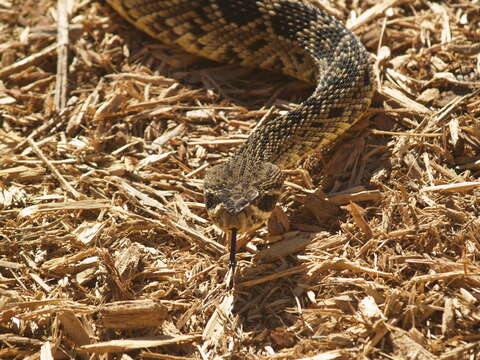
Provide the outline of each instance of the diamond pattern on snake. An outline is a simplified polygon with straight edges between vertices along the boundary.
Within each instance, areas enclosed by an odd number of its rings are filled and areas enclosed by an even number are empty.
[[[364,114],[370,105],[374,90],[373,72],[369,54],[363,45],[339,20],[315,7],[305,0],[105,0],[121,15],[139,29],[164,43],[178,45],[189,52],[216,61],[271,70],[314,84],[315,88],[311,96],[292,111],[273,120],[264,122],[251,133],[245,143],[231,158],[207,171],[204,180],[205,205],[211,220],[221,229],[232,234],[230,265],[235,266],[235,239],[237,232],[248,232],[259,228],[268,219],[280,196],[285,176],[282,171],[312,153],[329,147]]]

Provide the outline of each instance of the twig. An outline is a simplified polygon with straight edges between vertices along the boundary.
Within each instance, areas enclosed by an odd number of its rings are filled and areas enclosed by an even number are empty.
[[[57,48],[58,44],[55,43],[34,54],[16,62],[0,70],[0,80],[2,80],[14,73],[20,72],[22,70],[38,62],[51,55],[52,52]]]
[[[66,0],[58,0],[57,5],[58,9],[57,36],[57,41],[58,45],[57,52],[57,70],[55,92],[54,102],[55,108],[58,112],[62,111],[66,106],[67,94],[67,82],[68,72],[67,68],[68,60],[68,46],[69,42],[68,21],[67,3]]]
[[[43,153],[33,140],[29,138],[28,141],[33,150],[37,155],[45,164],[50,170],[60,183],[63,189],[72,195],[76,199],[81,199],[82,195],[75,190],[64,178],[51,162],[47,159]]]

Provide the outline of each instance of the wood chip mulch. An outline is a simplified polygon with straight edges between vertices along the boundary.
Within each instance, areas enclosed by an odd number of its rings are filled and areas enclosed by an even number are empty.
[[[417,0],[311,1],[342,19],[360,37],[374,57],[378,88],[371,111],[330,152],[312,157],[289,171],[284,194],[268,225],[241,238],[235,289],[228,291],[228,241],[208,220],[203,204],[202,181],[205,169],[224,160],[238,148],[259,121],[268,121],[307,97],[311,87],[276,74],[206,61],[169,46],[160,44],[129,25],[100,0],[0,0],[0,359],[316,359],[480,359],[480,3],[475,0],[441,1]]]

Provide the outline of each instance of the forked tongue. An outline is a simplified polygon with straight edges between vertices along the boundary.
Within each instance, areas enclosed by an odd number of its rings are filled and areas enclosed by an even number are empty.
[[[235,272],[236,264],[236,247],[237,229],[232,227],[231,232],[231,238],[230,253],[229,266],[231,270],[231,275],[229,284],[229,288],[232,288],[234,283]]]

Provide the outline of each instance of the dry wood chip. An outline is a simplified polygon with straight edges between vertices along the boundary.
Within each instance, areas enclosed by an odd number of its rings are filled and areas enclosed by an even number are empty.
[[[234,299],[233,293],[230,293],[225,296],[212,315],[206,325],[203,332],[202,336],[205,341],[203,346],[203,350],[204,350],[211,346],[215,346],[218,342],[220,337],[224,336],[225,330],[227,326],[227,322],[232,318],[232,314]]]
[[[183,135],[186,129],[186,128],[185,124],[179,124],[173,129],[164,133],[163,135],[154,140],[152,145],[156,148],[160,148],[170,140]]]
[[[405,331],[399,328],[391,326],[389,327],[390,333],[390,338],[393,344],[396,354],[403,359],[410,360],[433,360],[438,358],[411,338],[409,334]]]
[[[166,159],[171,155],[175,153],[175,151],[172,151],[161,154],[156,154],[146,157],[140,161],[136,167],[136,170],[140,170],[146,166],[147,166],[158,163]]]
[[[278,235],[286,233],[290,230],[290,220],[286,214],[281,208],[277,206],[273,210],[271,215],[267,222],[267,227],[270,234],[274,235]]]
[[[464,301],[469,305],[473,305],[475,304],[477,300],[467,289],[463,288],[461,288],[460,291],[460,295],[463,300]]]
[[[143,359],[150,359],[171,360],[195,360],[195,358],[193,357],[171,355],[167,353],[159,353],[148,351],[142,351],[139,356]]]
[[[52,346],[50,342],[48,341],[47,341],[41,346],[40,355],[40,360],[54,360],[54,357],[52,353]]]
[[[163,76],[157,75],[138,74],[132,73],[118,73],[114,74],[109,74],[104,77],[113,81],[119,81],[133,80],[145,83],[145,84],[164,85],[170,85],[178,83],[176,80],[168,78]]]
[[[370,325],[371,326],[371,330],[373,330],[373,336],[367,343],[364,349],[363,353],[366,355],[372,352],[373,348],[388,334],[388,329],[387,325],[383,319],[381,319]]]
[[[119,352],[132,350],[145,348],[149,348],[163,346],[174,344],[181,344],[195,341],[201,339],[201,335],[181,335],[177,336],[155,336],[126,339],[114,340],[104,342],[100,342],[82,346],[78,349],[80,352],[101,354],[106,353]]]
[[[127,301],[111,303],[103,305],[100,310],[101,320],[104,327],[115,329],[137,329],[151,327],[159,327],[168,316],[168,308],[160,302],[152,300],[136,300],[134,301]]]
[[[50,56],[56,49],[58,45],[55,43],[34,54],[31,55],[11,65],[7,66],[0,70],[0,80],[4,79],[10,75],[18,72],[30,66],[35,64],[44,59]]]
[[[75,344],[77,346],[88,344],[91,342],[91,334],[89,334],[87,329],[78,318],[72,311],[63,311],[58,316],[59,320],[62,325],[68,336]]]
[[[89,244],[100,234],[102,229],[106,226],[106,223],[98,222],[93,223],[91,222],[84,222],[77,228],[72,232],[76,237],[79,242],[85,245]]]
[[[243,139],[214,139],[208,140],[204,139],[206,140],[195,140],[188,142],[188,145],[236,145],[243,144],[245,140]]]
[[[43,342],[37,339],[18,336],[13,334],[7,334],[0,334],[0,340],[3,341],[10,343],[14,343],[32,345],[39,346],[43,344]]]
[[[12,3],[6,0],[0,0],[0,6],[5,7],[3,8],[8,8],[8,9],[12,7]]]
[[[381,15],[389,8],[401,3],[410,2],[409,0],[384,0],[379,2],[374,6],[371,7],[357,18],[353,21],[347,22],[347,26],[350,30],[354,30],[358,28],[364,24],[372,20],[372,19]]]
[[[363,208],[356,204],[350,201],[350,205],[342,206],[342,208],[348,211],[352,216],[355,222],[365,235],[367,239],[371,238],[373,234],[371,227],[365,219],[365,211]]]
[[[23,268],[26,265],[22,264],[16,263],[8,261],[2,260],[0,260],[0,267],[4,268],[19,269]]]
[[[249,287],[257,285],[266,282],[285,277],[289,277],[293,275],[302,273],[306,272],[308,268],[304,264],[299,266],[294,267],[281,271],[280,271],[270,275],[260,277],[256,279],[247,281],[240,282],[237,286],[240,287]]]
[[[105,117],[105,116],[110,114],[119,112],[124,106],[127,101],[127,97],[123,94],[115,93],[110,99],[106,101],[101,105],[99,107],[94,114],[93,121],[98,121]]]
[[[9,105],[13,104],[17,102],[16,98],[15,98],[11,96],[3,96],[1,97],[0,98],[0,105]]]
[[[417,112],[421,114],[430,114],[433,112],[427,108],[423,105],[407,97],[404,93],[397,89],[392,88],[387,86],[384,86],[378,91],[382,94],[397,102],[401,105],[409,109],[414,112]]]
[[[52,289],[51,288],[40,276],[34,273],[30,273],[30,277],[47,293],[51,292]]]
[[[444,309],[442,319],[442,333],[444,336],[448,336],[450,334],[454,332],[455,326],[455,318],[454,311],[455,313],[454,301],[450,298],[446,298],[445,301],[444,305]]]
[[[139,266],[142,256],[142,252],[138,244],[133,244],[126,248],[121,250],[120,254],[116,255],[115,266],[117,269],[118,273],[123,281],[128,281],[135,276],[135,275],[139,270]]]
[[[195,110],[187,111],[186,114],[187,117],[193,120],[201,120],[210,119],[214,114],[214,110],[212,109],[197,109]]]
[[[75,135],[83,121],[87,113],[89,108],[96,105],[99,100],[99,92],[103,85],[103,80],[100,80],[93,92],[91,92],[85,101],[81,103],[81,104],[77,109],[74,114],[69,120],[67,126],[66,132],[71,136]]]
[[[462,359],[466,357],[471,350],[479,349],[480,347],[480,342],[478,341],[476,342],[475,342],[459,346],[454,349],[443,354],[438,358],[441,360],[453,360]]]
[[[440,91],[436,88],[429,88],[425,90],[416,98],[416,101],[420,102],[425,104],[430,103],[434,100],[438,98],[440,94]]]
[[[372,296],[367,296],[360,301],[358,306],[360,315],[362,318],[368,321],[372,324],[378,320],[385,318],[382,312],[378,307],[375,300]]]
[[[348,352],[344,350],[333,350],[331,351],[324,352],[313,356],[299,359],[297,360],[328,360],[343,359],[347,359],[348,357]]]
[[[322,225],[327,226],[333,222],[335,222],[340,212],[340,208],[338,206],[327,200],[325,196],[321,196],[317,194],[308,194],[306,198],[304,203],[305,209],[309,211],[316,219],[319,225],[322,226]]]
[[[322,241],[322,238],[327,238],[329,235],[329,233],[317,234],[307,233],[303,233],[294,233],[282,240],[277,242],[271,246],[267,249],[260,251],[257,255],[258,259],[270,260],[275,258],[284,257],[297,252],[305,247],[314,240],[317,241]]]
[[[418,282],[420,283],[441,280],[445,280],[457,278],[464,278],[469,280],[477,284],[477,286],[480,285],[480,276],[478,272],[470,274],[464,271],[452,271],[450,272],[440,273],[429,275],[424,275],[416,276],[410,279],[410,282],[414,283]]]
[[[382,198],[382,194],[380,190],[362,190],[358,191],[356,188],[351,190],[347,190],[340,193],[333,193],[329,194],[326,198],[328,201],[338,205],[347,204],[351,202],[373,201],[377,201]]]
[[[174,104],[177,102],[188,99],[193,96],[203,91],[202,89],[198,89],[194,90],[186,91],[180,94],[164,98],[159,100],[140,103],[134,105],[128,106],[125,110],[129,112],[137,112],[158,107],[160,105],[170,104]]]
[[[37,179],[45,173],[45,169],[40,167],[33,168],[21,165],[16,167],[0,170],[0,177],[10,178],[14,176],[16,181],[23,183]],[[24,190],[14,186],[9,188],[8,192],[13,192],[12,197],[17,192],[24,192]],[[6,194],[3,196],[8,197],[7,191],[2,191]]]
[[[59,211],[74,210],[97,210],[111,207],[110,206],[110,202],[106,200],[84,200],[80,201],[75,201],[59,203],[41,204],[30,206],[21,210],[20,215],[24,217],[37,215],[38,213],[45,212]]]
[[[357,263],[348,260],[343,258],[334,258],[332,259],[326,259],[314,266],[309,270],[309,274],[311,274],[331,269],[342,270],[350,270],[354,272],[362,273],[363,272],[375,275],[392,279],[397,278],[394,274],[378,271],[374,269],[369,268],[362,266]]]
[[[47,271],[64,274],[77,272],[88,268],[97,266],[99,260],[97,256],[97,249],[92,248],[90,249],[84,250],[73,254],[73,255],[50,259],[42,264],[41,268]]]
[[[480,187],[480,181],[472,181],[470,182],[464,182],[452,184],[439,185],[429,186],[423,188],[422,191],[427,192],[465,192]]]
[[[160,212],[165,213],[167,211],[164,205],[159,202],[146,194],[141,192],[125,181],[121,179],[118,179],[119,183],[120,181],[120,186],[127,194],[131,195],[140,200],[140,202],[143,205],[149,206],[156,209],[162,211]]]

